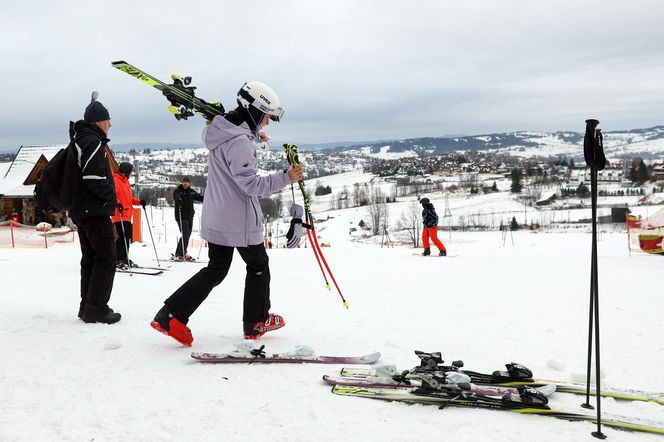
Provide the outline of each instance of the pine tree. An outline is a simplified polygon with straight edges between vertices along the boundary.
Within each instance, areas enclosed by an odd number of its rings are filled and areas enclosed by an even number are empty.
[[[638,183],[644,183],[650,180],[650,176],[649,171],[646,165],[642,159],[641,158],[636,174]]]
[[[522,170],[519,168],[514,168],[511,172],[511,180],[512,178],[511,191],[513,193],[520,193],[523,187],[521,180],[522,178]]]
[[[590,194],[590,192],[588,188],[585,184],[586,183],[581,182],[577,188],[576,191],[577,196],[581,197],[582,198],[587,198]]]
[[[492,192],[497,192],[498,190],[496,182],[494,181],[492,186],[491,188]]]
[[[510,223],[510,229],[514,231],[519,229],[519,225],[515,217],[514,215]]]

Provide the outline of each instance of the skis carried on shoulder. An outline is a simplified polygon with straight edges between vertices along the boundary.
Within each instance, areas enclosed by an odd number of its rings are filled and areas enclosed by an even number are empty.
[[[199,362],[222,363],[303,363],[328,364],[374,364],[380,357],[380,353],[374,353],[356,357],[350,356],[327,356],[317,355],[311,348],[304,346],[298,346],[293,351],[277,354],[267,354],[264,350],[264,345],[257,348],[252,348],[250,344],[240,344],[235,351],[227,353],[216,353],[192,352],[191,357]]]
[[[160,91],[167,99],[170,103],[168,110],[174,115],[177,120],[185,120],[197,113],[203,116],[207,121],[211,121],[216,115],[225,115],[225,109],[221,103],[208,102],[195,96],[195,88],[192,84],[192,78],[189,76],[184,76],[176,74],[171,75],[174,84],[168,84],[145,72],[125,61],[116,61],[111,63],[113,67],[134,77],[150,86]]]
[[[596,423],[596,416],[588,414],[578,413],[554,409],[549,406],[547,397],[531,387],[520,387],[516,393],[507,393],[502,396],[493,396],[466,391],[462,388],[437,391],[430,391],[426,389],[418,388],[407,390],[388,388],[377,388],[335,385],[332,389],[333,394],[345,396],[353,396],[386,401],[401,402],[412,404],[426,404],[437,405],[442,409],[448,406],[500,410],[516,413],[555,417],[562,420]],[[613,416],[604,414],[602,421],[603,425],[621,430],[664,435],[664,423],[633,419],[620,416]]]

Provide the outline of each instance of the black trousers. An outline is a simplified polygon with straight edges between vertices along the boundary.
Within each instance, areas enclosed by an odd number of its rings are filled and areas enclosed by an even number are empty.
[[[186,324],[189,318],[207,297],[213,288],[220,284],[228,273],[232,260],[234,247],[224,246],[209,243],[209,263],[168,298],[165,302],[170,311],[181,321]],[[244,295],[243,321],[252,323],[264,321],[268,318],[270,306],[270,283],[269,260],[263,244],[246,247],[236,247],[246,266],[246,272]]]
[[[77,220],[73,220],[77,226],[82,254],[81,263],[80,310],[84,315],[103,316],[109,312],[108,302],[111,295],[114,280],[116,265],[116,247],[114,227],[108,215]]]
[[[177,223],[182,235],[182,239],[179,239],[177,245],[176,249],[175,256],[186,256],[187,252],[188,243],[192,232],[193,219],[182,219],[181,224],[179,219]],[[184,245],[184,251],[183,248],[183,243]]]
[[[128,258],[128,251],[133,239],[133,235],[132,224],[130,221],[115,222],[114,224],[118,237],[116,244],[116,255],[117,261],[126,261]]]

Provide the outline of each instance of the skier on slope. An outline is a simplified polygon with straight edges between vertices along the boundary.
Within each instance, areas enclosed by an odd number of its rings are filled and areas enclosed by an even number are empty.
[[[182,236],[178,241],[174,258],[181,261],[191,261],[195,260],[191,256],[187,254],[187,248],[192,229],[195,210],[194,209],[194,201],[204,202],[204,196],[200,194],[190,187],[190,178],[184,177],[181,184],[174,190],[173,195],[175,203],[175,218]]]
[[[303,179],[302,165],[265,176],[258,176],[255,141],[264,138],[260,130],[271,121],[280,121],[283,114],[279,99],[271,88],[261,82],[253,81],[244,84],[238,93],[238,107],[224,116],[216,116],[203,133],[203,139],[209,151],[208,164],[208,178],[202,218],[202,237],[209,242],[209,264],[190,279],[168,298],[151,323],[153,328],[172,337],[184,345],[190,346],[193,340],[191,332],[186,325],[194,312],[207,297],[213,288],[223,281],[229,270],[235,248],[247,266],[244,294],[243,329],[245,339],[256,339],[266,333],[285,326],[284,318],[270,312],[270,274],[267,254],[263,244],[262,213],[257,196],[266,196],[283,188],[289,184]]]
[[[445,247],[441,241],[437,238],[438,224],[438,216],[433,205],[428,198],[422,198],[420,201],[423,207],[422,215],[424,227],[422,234],[422,238],[424,250],[422,255],[427,256],[431,254],[429,240],[430,238],[439,250],[439,256],[446,256],[447,252]]]
[[[133,198],[129,178],[133,170],[133,165],[128,162],[121,162],[118,168],[118,172],[113,173],[113,177],[115,185],[117,198],[117,206],[112,221],[114,224],[118,237],[116,244],[116,266],[120,269],[128,268],[131,263],[131,267],[135,267],[135,264],[129,260],[128,251],[133,239],[133,231],[132,222],[133,214],[132,205],[140,205],[145,207],[146,201]]]

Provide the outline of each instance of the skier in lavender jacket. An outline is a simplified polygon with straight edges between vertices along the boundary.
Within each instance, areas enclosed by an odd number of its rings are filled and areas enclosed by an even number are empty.
[[[304,179],[301,165],[263,177],[257,174],[256,142],[265,135],[259,131],[271,121],[280,121],[284,113],[278,98],[271,88],[260,82],[245,83],[238,93],[238,107],[224,116],[216,116],[203,133],[204,143],[209,150],[208,167],[208,178],[202,217],[202,237],[209,242],[209,264],[190,279],[168,298],[151,323],[152,327],[190,347],[193,338],[187,324],[190,317],[214,288],[221,283],[229,271],[235,248],[248,267],[245,281],[243,318],[245,339],[256,339],[265,333],[282,327],[286,324],[281,316],[269,313],[270,305],[270,275],[267,255],[263,243],[262,211],[257,196],[267,196],[285,187],[289,184]]]

